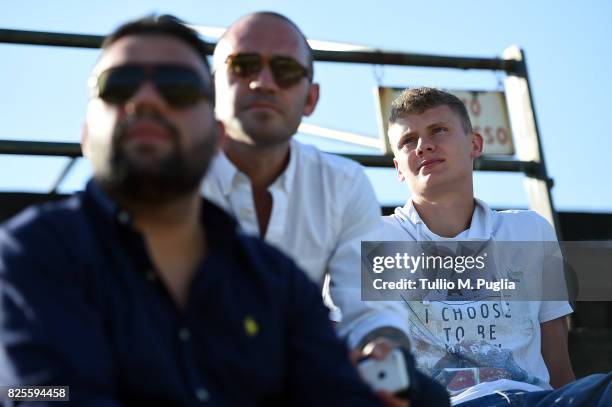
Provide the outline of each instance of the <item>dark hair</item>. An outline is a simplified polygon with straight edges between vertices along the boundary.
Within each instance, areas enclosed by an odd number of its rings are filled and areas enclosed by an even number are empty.
[[[306,48],[307,52],[307,65],[309,80],[312,80],[314,73],[314,54],[312,49],[308,42],[306,37],[299,27],[291,20],[287,17],[283,15],[276,12],[268,11],[260,11],[245,15],[235,22],[231,24],[219,40],[219,43],[226,34],[230,32],[232,27],[237,23],[247,18],[251,18],[263,16],[264,17],[270,17],[279,19],[294,28],[302,40]]]
[[[422,113],[426,110],[440,106],[448,106],[452,111],[458,115],[462,123],[462,127],[466,133],[472,133],[472,125],[466,108],[463,102],[455,96],[439,89],[427,87],[421,87],[417,88],[409,88],[404,90],[391,104],[391,108],[389,120],[389,124],[395,123],[398,119],[404,115],[414,113],[418,114]]]
[[[196,52],[200,57],[205,66],[209,76],[208,81],[212,83],[210,75],[210,68],[207,57],[209,53],[208,45],[205,41],[201,39],[196,31],[186,26],[183,21],[174,16],[165,14],[167,15],[152,15],[133,20],[123,24],[116,29],[105,38],[102,44],[101,48],[105,50],[122,38],[131,35],[163,35],[173,37],[182,41]],[[210,85],[213,97],[210,102],[214,103],[214,86]]]

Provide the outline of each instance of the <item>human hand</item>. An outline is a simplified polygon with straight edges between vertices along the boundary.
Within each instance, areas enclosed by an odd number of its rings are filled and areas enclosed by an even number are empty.
[[[387,338],[379,337],[365,345],[362,350],[358,349],[353,350],[350,355],[351,361],[356,368],[360,359],[367,357],[377,360],[383,360],[388,356],[391,351],[399,346],[397,343]],[[376,394],[383,405],[387,407],[410,407],[410,403],[408,400],[400,398],[387,391],[381,390],[375,392]]]

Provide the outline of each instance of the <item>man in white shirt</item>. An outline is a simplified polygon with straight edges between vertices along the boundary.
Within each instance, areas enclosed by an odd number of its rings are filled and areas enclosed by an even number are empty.
[[[590,387],[605,386],[611,379],[594,375],[558,390],[552,391],[575,380],[567,349],[567,315],[573,311],[566,301],[506,301],[502,298],[472,301],[406,301],[407,328],[418,367],[441,382],[452,396],[451,402],[463,406],[532,405],[549,405],[560,397],[574,397],[575,401],[585,401]],[[406,89],[392,104],[388,135],[394,154],[394,162],[399,180],[409,186],[411,198],[404,207],[396,208],[395,213],[385,218],[385,240],[418,242],[483,240],[488,241],[528,241],[537,242],[556,241],[554,230],[545,219],[532,211],[493,211],[483,202],[474,198],[473,185],[473,161],[482,154],[483,138],[472,129],[468,114],[462,102],[451,94],[432,88]]]
[[[350,349],[361,349],[365,344],[383,337],[407,346],[407,340],[399,327],[404,324],[395,304],[361,302],[360,277],[360,246],[362,240],[376,240],[382,228],[379,205],[371,185],[362,168],[356,163],[344,158],[324,153],[311,146],[304,145],[293,139],[303,116],[313,114],[319,97],[319,85],[313,82],[313,57],[311,49],[298,27],[284,16],[266,11],[244,16],[229,27],[218,43],[213,57],[216,91],[216,114],[225,126],[226,137],[222,152],[214,159],[203,186],[204,195],[234,215],[247,233],[258,235],[294,259],[312,280],[322,285],[327,272],[331,277],[330,291],[332,300],[342,313],[331,318],[341,320],[337,327],[340,335],[347,338]]]

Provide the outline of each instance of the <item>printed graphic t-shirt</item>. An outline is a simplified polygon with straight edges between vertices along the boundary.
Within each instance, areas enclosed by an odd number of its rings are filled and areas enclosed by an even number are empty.
[[[409,332],[412,343],[412,349],[420,369],[446,386],[455,404],[490,394],[497,390],[513,389],[531,391],[551,389],[548,372],[541,354],[541,339],[540,324],[571,313],[571,308],[566,301],[505,301],[502,294],[498,299],[482,301],[410,301],[406,303]],[[551,241],[556,239],[554,232],[548,222],[532,211],[492,211],[483,201],[476,200],[476,206],[470,228],[451,240],[538,241]],[[409,201],[405,207],[396,209],[395,214],[385,218],[387,240],[439,241],[448,239],[440,237],[429,230]]]

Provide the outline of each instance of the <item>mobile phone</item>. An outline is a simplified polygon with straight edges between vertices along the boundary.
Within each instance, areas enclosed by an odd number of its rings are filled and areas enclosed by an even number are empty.
[[[394,394],[403,393],[407,391],[410,387],[410,378],[403,352],[396,348],[389,353],[385,359],[381,360],[375,360],[371,358],[367,358],[358,363],[358,369],[364,381],[370,385],[375,391],[380,390],[384,390]]]

